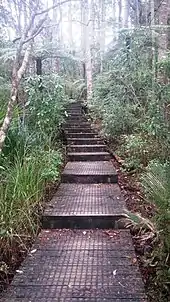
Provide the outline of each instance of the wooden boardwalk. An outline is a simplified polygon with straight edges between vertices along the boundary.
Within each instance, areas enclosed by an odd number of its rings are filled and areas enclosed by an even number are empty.
[[[117,182],[117,174],[110,160],[110,155],[107,151],[102,141],[95,131],[91,129],[91,126],[82,112],[82,107],[80,103],[73,103],[68,110],[69,116],[65,128],[68,141],[68,161],[62,174],[60,187],[46,208],[42,220],[42,229],[32,249],[16,274],[10,287],[0,300],[4,302],[28,302],[85,301],[143,302],[147,301],[130,234],[128,230],[118,229],[118,222],[125,210],[126,206]]]

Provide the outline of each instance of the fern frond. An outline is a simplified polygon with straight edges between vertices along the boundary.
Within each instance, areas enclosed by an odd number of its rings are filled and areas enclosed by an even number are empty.
[[[133,213],[129,211],[126,211],[125,216],[126,217],[121,220],[124,222],[126,228],[131,228],[137,230],[139,233],[144,232],[151,232],[153,236],[155,235],[157,231],[156,232],[156,227],[154,223],[153,223],[148,219],[141,216],[141,214],[137,213]]]
[[[149,171],[142,176],[142,183],[146,193],[147,193],[150,198],[160,209],[164,208],[168,210],[168,205],[170,198],[170,182],[169,178],[170,170],[170,166],[167,164],[164,165],[160,163],[151,163],[150,168],[149,166]]]

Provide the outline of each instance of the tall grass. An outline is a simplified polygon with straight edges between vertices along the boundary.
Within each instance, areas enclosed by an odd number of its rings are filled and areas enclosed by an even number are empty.
[[[1,252],[5,253],[4,245],[4,241],[9,242],[12,237],[16,237],[20,240],[24,237],[34,236],[36,234],[39,227],[39,218],[38,214],[41,206],[40,200],[41,201],[45,188],[45,186],[48,181],[55,180],[59,177],[59,167],[62,162],[60,151],[49,150],[47,151],[38,151],[28,156],[24,156],[22,160],[18,157],[12,165],[4,167],[2,170],[1,176],[2,180],[0,186],[0,242],[2,243],[0,246]]]

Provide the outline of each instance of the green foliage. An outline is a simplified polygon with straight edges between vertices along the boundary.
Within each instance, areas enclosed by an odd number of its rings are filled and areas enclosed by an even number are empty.
[[[85,79],[80,79],[72,81],[65,79],[65,84],[66,94],[72,99],[78,100],[81,99],[86,99],[86,95],[87,93],[86,88],[86,84],[84,80]]]
[[[158,65],[160,71],[161,71],[165,78],[170,78],[170,53],[168,56],[160,61]]]
[[[5,116],[6,110],[6,106],[8,98],[9,100],[10,92],[10,86],[5,83],[4,79],[0,77],[0,125],[1,125]]]
[[[127,226],[131,227],[142,235],[141,244],[145,243],[151,247],[152,251],[143,256],[144,265],[152,267],[155,273],[152,284],[158,289],[158,301],[168,301],[168,287],[170,283],[170,271],[169,269],[170,261],[169,255],[170,247],[170,167],[169,163],[170,159],[170,86],[169,82],[170,76],[170,71],[169,56],[157,64],[153,59],[153,45],[150,31],[141,29],[121,32],[116,46],[105,55],[104,70],[105,71],[95,77],[93,89],[93,98],[90,102],[89,106],[91,110],[92,118],[101,124],[103,134],[109,137],[109,141],[115,141],[120,142],[116,151],[124,160],[123,166],[127,171],[131,170],[142,173],[147,169],[142,178],[142,182],[148,197],[154,204],[154,208],[156,208],[156,214],[151,221],[135,213],[127,213],[126,218]],[[157,49],[156,42],[154,47]]]
[[[169,224],[170,218],[170,164],[166,163],[162,164],[154,161],[149,164],[147,173],[144,174],[142,178],[142,182],[146,192],[151,200],[156,204],[158,212],[155,218],[159,229],[164,233],[165,237],[165,241],[164,241],[167,251],[167,253],[170,249],[170,228]]]
[[[1,169],[5,170],[5,178],[3,172],[3,181],[0,185],[0,212],[1,222],[0,220],[1,235],[8,237],[16,234],[19,236],[24,234],[35,233],[38,226],[35,219],[36,212],[36,208],[42,198],[46,182],[57,180],[59,176],[59,168],[62,163],[61,152],[52,150],[46,151],[42,151],[40,150],[30,154],[21,159],[20,158],[16,159],[14,165],[1,167]]]
[[[56,181],[58,178],[60,174],[60,167],[62,163],[62,157],[60,152],[54,150],[50,150],[48,151],[40,151],[41,162],[44,167],[42,174],[43,179],[46,181]]]
[[[149,165],[146,173],[142,177],[142,182],[145,192],[150,200],[156,205],[157,211],[154,217],[154,221],[156,222],[157,230],[160,238],[159,242],[155,247],[151,256],[151,265],[156,267],[156,274],[154,278],[154,283],[164,290],[161,291],[163,292],[159,292],[160,297],[160,301],[164,301],[163,298],[168,295],[170,280],[170,270],[169,272],[170,257],[169,253],[170,249],[170,223],[169,225],[170,217],[170,162],[163,163],[152,161]]]
[[[26,122],[29,128],[33,131],[39,132],[43,135],[51,135],[54,133],[64,120],[64,109],[67,102],[67,98],[64,89],[64,85],[60,77],[56,75],[51,76],[35,77],[31,77],[27,79],[26,85],[26,89],[28,96],[28,100],[26,104],[27,109],[27,113]]]
[[[0,187],[0,250],[1,254],[9,255],[5,258],[8,262],[13,256],[11,252],[16,245],[20,248],[29,238],[37,233],[39,226],[39,216],[41,208],[41,202],[47,184],[51,182],[58,181],[60,174],[60,168],[63,162],[61,149],[59,151],[60,142],[57,134],[62,123],[65,117],[65,107],[68,101],[65,91],[63,80],[56,75],[51,76],[37,77],[31,77],[24,81],[23,88],[27,93],[26,104],[25,99],[22,94],[15,109],[11,126],[8,132],[0,159],[0,176],[1,180]],[[0,117],[3,120],[9,95],[3,88],[0,92]]]
[[[9,130],[6,138],[5,143],[3,150],[2,157],[9,162],[7,163],[9,164],[14,162],[16,158],[18,158],[22,159],[27,152],[32,148],[33,143],[32,136],[24,129],[19,129],[17,125],[15,126],[13,125]]]
[[[139,168],[147,165],[150,160],[159,157],[164,159],[169,157],[170,139],[170,121],[169,116],[170,94],[170,87],[169,82],[165,83],[153,78],[152,66],[151,62],[152,56],[152,45],[150,32],[136,30],[129,32],[122,32],[119,38],[118,44],[114,50],[108,52],[105,57],[105,71],[101,74],[95,77],[93,91],[93,98],[90,103],[91,113],[93,119],[99,119],[102,123],[102,132],[111,139],[123,136],[121,148],[118,151],[126,160],[125,164],[128,169]],[[127,37],[129,42],[129,49],[127,46]],[[158,70],[160,75],[161,69]]]
[[[103,128],[106,135],[110,136],[110,134],[115,135],[132,133],[137,124],[137,119],[134,114],[133,111],[134,107],[128,104],[125,104],[123,108],[120,103],[121,102],[115,102],[113,101],[111,108],[106,112],[103,113]]]
[[[121,136],[121,143],[119,148],[117,152],[120,156],[124,158],[124,167],[128,170],[139,169],[144,169],[148,164],[148,162],[155,158],[159,157],[160,153],[159,145],[157,141],[155,140],[153,136],[149,136],[143,133],[136,133],[134,134]]]

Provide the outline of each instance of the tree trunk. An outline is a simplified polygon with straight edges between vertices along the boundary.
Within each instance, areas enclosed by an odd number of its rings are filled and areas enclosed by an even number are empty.
[[[129,22],[129,0],[124,0],[125,2],[124,17],[124,27],[127,28],[129,27],[128,20]]]
[[[73,37],[72,26],[72,4],[70,0],[68,10],[68,27],[69,37],[69,41],[71,52],[72,53],[74,48],[73,43],[74,45],[73,41]]]
[[[36,58],[36,74],[38,75],[42,75],[42,59],[40,58]]]
[[[90,31],[90,22],[91,22],[89,17],[90,17],[89,5],[88,0],[84,0],[85,16],[85,32],[86,50],[85,57],[86,73],[87,91],[87,100],[90,100],[92,95],[92,70],[91,53],[91,48]]]
[[[85,10],[86,6],[85,5],[85,0],[82,0],[81,3],[81,48],[83,56],[84,61],[85,60],[86,46],[86,24],[87,20],[86,15],[87,12]]]
[[[91,53],[91,57],[92,71],[94,70],[95,62],[95,13],[94,0],[91,0],[90,11],[90,25],[89,23],[90,29],[90,43]]]
[[[152,45],[152,95],[154,100],[155,96],[155,87],[156,71],[156,51],[155,46],[156,42],[155,35],[155,31],[154,27],[155,23],[155,7],[154,0],[151,0],[151,29]]]
[[[11,94],[10,99],[8,104],[7,109],[6,115],[0,130],[0,152],[1,154],[2,150],[5,140],[6,136],[12,120],[13,114],[14,109],[17,102],[17,98],[20,81],[21,81],[22,77],[26,70],[28,64],[29,58],[31,51],[31,42],[30,42],[25,52],[24,58],[21,66],[17,72],[18,65],[17,67],[17,65],[19,53],[18,52],[18,57],[16,54],[16,59],[13,67],[12,84]]]
[[[169,51],[170,49],[170,13],[168,14],[167,23],[168,26],[167,31],[167,47]]]
[[[170,5],[169,0],[164,0],[159,9],[159,24],[165,26],[161,29],[161,33],[158,38],[159,44],[159,60],[161,60],[167,53],[167,48],[170,49],[170,27],[169,29],[170,23]],[[166,27],[167,25],[167,29]]]
[[[112,0],[112,13],[113,23],[112,27],[113,31],[113,39],[115,39],[115,37],[117,25],[116,22],[117,24],[116,19],[116,0]]]
[[[118,20],[119,24],[119,28],[122,28],[122,0],[118,0],[119,14]]]
[[[140,20],[140,5],[139,0],[136,0],[136,27],[139,27],[140,23],[139,18]]]
[[[100,41],[100,72],[104,71],[103,70],[103,60],[105,48],[105,0],[101,0],[101,26],[100,30],[101,34]]]
[[[59,40],[62,45],[63,45],[63,32],[62,28],[63,18],[62,9],[60,5],[59,7],[60,20],[59,31],[60,36]],[[60,4],[62,0],[59,0]]]

